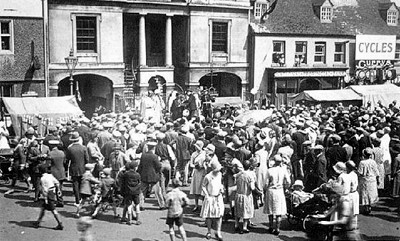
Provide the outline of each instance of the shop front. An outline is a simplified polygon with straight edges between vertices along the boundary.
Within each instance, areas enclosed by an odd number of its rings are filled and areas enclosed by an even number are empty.
[[[268,93],[272,93],[270,102],[278,106],[283,105],[292,105],[291,98],[294,94],[300,93],[306,90],[316,90],[339,89],[343,87],[343,81],[346,74],[347,67],[339,68],[338,67],[332,68],[301,68],[297,67],[293,68],[272,68],[274,67],[266,69],[268,77]]]

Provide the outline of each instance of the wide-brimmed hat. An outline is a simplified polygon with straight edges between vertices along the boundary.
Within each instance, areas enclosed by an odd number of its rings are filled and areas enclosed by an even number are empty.
[[[348,169],[355,170],[356,168],[356,164],[351,160],[350,160],[345,163],[345,164],[347,168]]]
[[[73,142],[80,140],[79,139],[79,133],[77,132],[72,132],[70,137],[69,140]]]
[[[209,144],[206,146],[206,150],[212,151],[212,153],[215,153],[215,146],[213,144]]]
[[[217,134],[219,137],[225,137],[228,133],[227,132],[220,129]]]
[[[156,138],[157,140],[161,140],[165,139],[166,135],[166,134],[161,132],[157,132],[156,134]]]
[[[314,145],[316,146],[312,147],[312,149],[317,150],[323,150],[324,148],[322,145],[318,144],[319,145]]]
[[[103,127],[106,128],[112,128],[113,127],[113,123],[111,122],[105,122],[104,124],[103,122]]]
[[[148,146],[152,147],[157,145],[157,142],[153,141],[148,141],[150,142],[146,142],[147,146]]]
[[[202,150],[204,146],[204,142],[200,140],[198,140],[194,145],[195,148],[199,150]]]
[[[236,121],[234,125],[234,128],[239,128],[237,129],[242,128],[244,127],[244,124],[240,121]]]
[[[301,180],[296,180],[293,185],[293,187],[297,186],[301,186],[299,187],[304,188],[303,181]]]
[[[337,162],[333,167],[334,171],[339,174],[346,172],[347,170],[345,163],[341,162]]]
[[[49,140],[48,143],[50,145],[59,145],[62,143],[58,140]]]
[[[121,132],[120,132],[116,130],[115,129],[112,133],[112,136],[116,138],[118,138],[122,136]]]
[[[113,169],[109,168],[105,168],[101,171],[104,171],[102,172],[108,176],[111,175],[111,170]]]
[[[85,165],[85,170],[93,170],[95,166],[96,165],[92,163],[88,163],[86,164]]]

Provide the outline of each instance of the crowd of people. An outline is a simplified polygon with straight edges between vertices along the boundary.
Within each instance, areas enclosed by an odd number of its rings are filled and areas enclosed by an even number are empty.
[[[189,204],[187,196],[179,187],[189,187],[189,197],[195,200],[191,211],[199,214],[205,220],[206,238],[210,239],[214,227],[216,240],[222,240],[221,227],[224,219],[235,219],[235,231],[242,234],[250,232],[253,226],[254,210],[262,207],[269,220],[269,233],[279,235],[282,218],[288,213],[288,205],[298,206],[313,198],[313,193],[319,190],[326,190],[335,195],[333,208],[324,214],[332,219],[320,221],[320,225],[335,225],[347,230],[356,228],[358,213],[369,214],[382,195],[399,198],[400,188],[400,111],[395,101],[387,107],[380,104],[376,108],[353,106],[344,107],[341,103],[330,107],[296,105],[277,108],[273,105],[260,107],[271,110],[272,114],[260,122],[250,119],[244,122],[237,118],[238,114],[258,108],[245,102],[242,106],[226,105],[220,108],[209,109],[209,101],[206,97],[204,103],[184,105],[179,113],[173,113],[176,107],[171,102],[170,109],[160,115],[146,113],[147,107],[140,114],[132,112],[94,115],[91,120],[80,118],[49,127],[47,136],[38,136],[33,128],[29,128],[14,150],[14,157],[12,165],[13,179],[7,195],[11,195],[18,180],[26,183],[28,192],[34,192],[34,202],[42,199],[43,207],[35,226],[39,226],[45,210],[52,211],[58,223],[57,229],[64,228],[55,209],[63,206],[63,183],[68,180],[72,183],[76,209],[75,216],[80,217],[86,202],[93,206],[90,216],[95,220],[107,204],[113,208],[115,218],[120,218],[122,223],[141,225],[145,201],[154,194],[160,210],[168,209],[167,223],[169,227],[171,240],[175,240],[174,224],[178,225],[183,240],[187,240],[183,224],[184,207]],[[293,203],[287,203],[287,195],[293,195]],[[124,206],[120,214],[119,205]],[[339,215],[329,215],[335,212]]]

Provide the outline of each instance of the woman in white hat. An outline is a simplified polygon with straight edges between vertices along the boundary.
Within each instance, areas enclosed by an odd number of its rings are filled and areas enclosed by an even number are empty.
[[[265,198],[264,213],[268,215],[269,221],[269,232],[272,234],[278,235],[280,232],[281,216],[287,214],[286,202],[284,192],[284,188],[287,188],[290,184],[290,177],[286,167],[282,165],[283,158],[279,155],[274,155],[274,166],[269,169],[268,168],[266,181],[264,185],[265,194]],[[274,218],[275,220],[275,229],[274,226]]]
[[[218,240],[222,240],[221,230],[222,222],[222,217],[224,213],[224,206],[223,195],[222,175],[221,171],[222,165],[218,162],[211,162],[211,169],[212,171],[205,176],[202,185],[202,190],[205,196],[201,211],[201,217],[206,219],[206,222],[208,231],[206,235],[206,239],[211,239],[211,235],[212,225],[214,224],[217,229],[215,235]]]
[[[190,162],[193,167],[192,179],[190,187],[190,194],[195,196],[194,197],[195,201],[195,206],[193,210],[193,212],[197,211],[199,207],[198,202],[201,197],[202,191],[202,185],[204,177],[206,173],[205,158],[206,160],[206,153],[203,149],[204,144],[202,141],[198,140],[193,146],[194,146],[196,150],[192,153]]]

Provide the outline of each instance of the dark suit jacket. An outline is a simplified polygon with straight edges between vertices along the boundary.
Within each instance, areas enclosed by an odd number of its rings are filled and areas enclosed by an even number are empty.
[[[151,152],[147,152],[142,154],[138,168],[137,172],[139,173],[143,182],[148,183],[156,183],[160,180],[160,176],[161,164],[158,158],[160,158],[158,156]]]
[[[192,140],[188,137],[179,133],[179,134],[176,140],[176,148],[175,152],[176,156],[178,162],[185,160],[189,160],[191,156],[190,152],[190,148],[192,143]]]
[[[65,170],[64,165],[66,158],[65,154],[63,151],[56,149],[54,149],[50,151],[51,163],[51,171],[54,177],[58,180],[63,180],[66,178],[65,174]]]
[[[85,164],[89,162],[89,157],[88,152],[86,147],[76,142],[76,143],[71,144],[68,148],[67,155],[67,160],[70,160],[70,175],[73,176],[82,176],[85,171]]]
[[[327,152],[326,150],[327,168],[328,172],[328,176],[331,177],[334,172],[333,167],[338,161],[345,162],[347,161],[347,154],[346,149],[338,145],[333,145],[332,147],[328,148]]]
[[[358,142],[359,144],[359,152],[360,156],[362,156],[362,152],[365,148],[370,147],[372,148],[371,139],[370,141],[370,136],[365,136],[365,135],[361,137]]]
[[[222,142],[214,138],[213,138],[211,143],[215,146],[215,154],[220,162],[222,161],[225,155],[225,154],[227,147],[225,143],[226,142]]]
[[[324,183],[327,182],[327,161],[324,153],[321,154],[321,155],[317,157],[317,160],[316,160],[314,169],[317,179],[316,187],[318,187]]]
[[[353,136],[348,140],[347,144],[353,147],[353,153],[351,159],[352,160],[358,165],[358,164],[360,161],[360,156],[359,143],[355,136]]]

